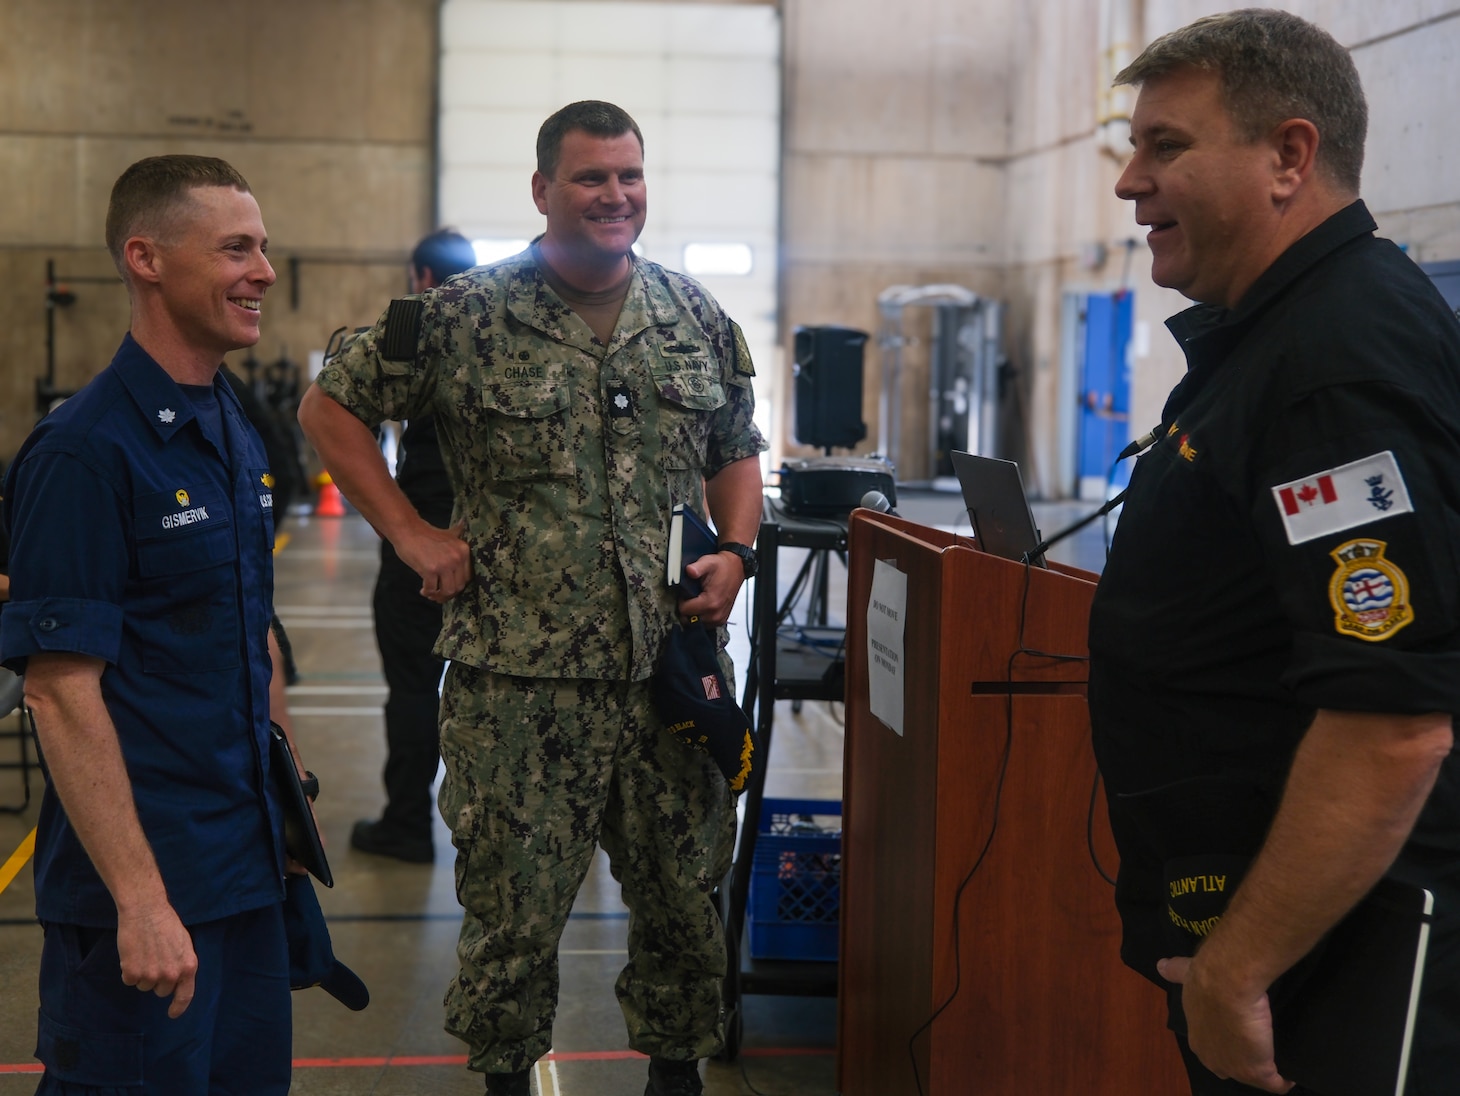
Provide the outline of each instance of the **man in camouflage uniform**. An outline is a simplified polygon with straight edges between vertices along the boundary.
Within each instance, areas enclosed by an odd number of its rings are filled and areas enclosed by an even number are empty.
[[[438,653],[450,660],[442,701],[441,742],[447,771],[439,802],[457,848],[457,892],[466,912],[458,949],[461,970],[446,993],[447,1028],[470,1044],[469,1068],[487,1073],[487,1092],[526,1096],[531,1064],[549,1049],[558,987],[556,949],[575,894],[601,842],[629,907],[629,960],[615,986],[633,1047],[651,1056],[647,1096],[691,1096],[701,1091],[697,1061],[721,1048],[720,991],[726,951],[710,892],[728,870],[734,833],[733,797],[713,761],[673,740],[653,711],[647,683],[677,613],[723,624],[754,558],[749,549],[761,516],[760,434],[753,424],[752,366],[739,330],[698,283],[632,255],[646,213],[642,138],[631,117],[609,103],[587,102],[566,106],[541,127],[532,190],[547,230],[527,252],[391,306],[375,327],[326,368],[300,408],[300,422],[348,497],[422,578],[422,594],[446,606]],[[434,413],[457,500],[450,530],[421,521],[390,478],[368,428],[379,421]],[[674,504],[704,502],[727,549],[690,565],[704,591],[681,604],[665,585],[667,531]]]

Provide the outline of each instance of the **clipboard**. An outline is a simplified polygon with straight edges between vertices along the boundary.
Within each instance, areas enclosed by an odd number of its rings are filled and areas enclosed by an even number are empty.
[[[270,767],[280,799],[285,823],[285,843],[288,854],[300,863],[326,887],[333,887],[333,878],[309,801],[302,786],[288,742],[281,728],[271,720],[270,725],[271,744]]]

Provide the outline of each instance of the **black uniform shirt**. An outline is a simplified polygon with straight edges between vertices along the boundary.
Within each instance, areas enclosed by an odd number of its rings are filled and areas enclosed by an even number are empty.
[[[1357,201],[1293,245],[1255,283],[1234,310],[1195,306],[1167,323],[1188,357],[1188,372],[1163,411],[1164,435],[1139,463],[1092,609],[1090,706],[1096,749],[1109,792],[1124,868],[1197,851],[1224,830],[1230,852],[1250,855],[1260,843],[1298,740],[1319,708],[1404,713],[1460,710],[1460,326],[1423,273],[1396,246],[1372,236],[1376,224]],[[1460,849],[1453,764],[1448,764],[1414,837],[1422,843]],[[1242,792],[1217,794],[1206,817],[1183,817],[1192,781],[1233,780]]]
[[[412,419],[408,422],[401,438],[396,473],[399,486],[422,518],[432,525],[443,528],[449,526],[454,499],[454,494],[440,449],[434,416],[424,415]]]

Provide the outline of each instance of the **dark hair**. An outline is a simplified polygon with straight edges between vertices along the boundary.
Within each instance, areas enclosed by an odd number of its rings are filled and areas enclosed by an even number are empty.
[[[106,245],[119,272],[125,277],[123,250],[127,239],[137,235],[160,236],[165,230],[166,223],[177,214],[192,188],[213,186],[234,188],[245,193],[252,193],[248,183],[238,171],[225,161],[211,157],[175,154],[147,158],[134,163],[123,172],[112,188],[105,225]]]
[[[537,170],[544,178],[552,179],[558,163],[563,139],[570,130],[581,130],[597,137],[613,138],[632,132],[638,140],[642,154],[644,147],[643,136],[634,119],[625,111],[610,103],[593,100],[574,102],[562,108],[549,117],[540,128],[536,144]]]
[[[1113,80],[1115,85],[1138,85],[1185,65],[1218,73],[1223,101],[1240,134],[1248,141],[1257,141],[1286,119],[1301,118],[1313,123],[1319,133],[1318,165],[1332,181],[1357,194],[1361,175],[1368,116],[1365,98],[1356,68],[1348,51],[1324,30],[1290,13],[1271,9],[1248,8],[1207,16],[1155,40]]]
[[[437,284],[452,276],[476,265],[476,257],[472,245],[463,235],[451,228],[441,228],[421,239],[414,248],[410,260],[412,268],[417,271],[429,270]]]

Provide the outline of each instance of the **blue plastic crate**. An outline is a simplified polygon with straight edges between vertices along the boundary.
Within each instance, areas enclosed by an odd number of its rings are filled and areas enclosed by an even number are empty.
[[[841,800],[763,799],[748,898],[749,955],[759,959],[830,961],[837,960],[841,850]]]

